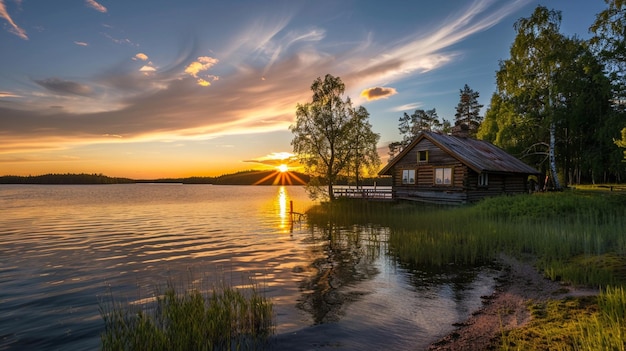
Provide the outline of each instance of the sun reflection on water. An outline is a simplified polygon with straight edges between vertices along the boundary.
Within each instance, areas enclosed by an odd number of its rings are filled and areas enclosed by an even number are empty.
[[[287,191],[285,186],[280,186],[278,192],[278,207],[279,211],[280,223],[279,228],[282,230],[287,229],[290,224],[291,220],[288,208],[288,198]]]

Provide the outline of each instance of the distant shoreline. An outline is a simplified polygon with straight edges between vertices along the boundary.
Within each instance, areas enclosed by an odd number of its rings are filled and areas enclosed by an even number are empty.
[[[160,184],[200,184],[223,185],[305,185],[309,182],[310,176],[299,172],[287,172],[283,173],[271,170],[250,170],[213,177],[197,177],[175,178],[145,179],[135,179],[120,177],[111,177],[101,174],[48,174],[33,176],[16,176],[10,175],[0,176],[0,184],[30,184],[53,185],[86,185],[109,184],[141,184],[145,183]],[[390,185],[390,179],[383,179],[373,178],[363,180],[362,185]]]

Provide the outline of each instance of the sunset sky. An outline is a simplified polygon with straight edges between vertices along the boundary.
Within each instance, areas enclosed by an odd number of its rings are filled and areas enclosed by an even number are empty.
[[[495,75],[499,60],[507,59],[515,34],[512,24],[520,18],[530,16],[537,4],[563,11],[562,33],[586,38],[596,14],[606,7],[603,0],[563,0],[541,1],[522,0],[364,1],[251,1],[224,1],[0,0],[0,175],[35,175],[47,173],[102,173],[106,175],[148,179],[168,177],[207,176],[279,165],[292,149],[289,126],[294,121],[296,104],[310,102],[312,81],[329,73],[342,79],[355,106],[362,105],[369,111],[373,130],[381,135],[380,150],[384,156],[389,142],[399,139],[397,125],[402,112],[436,108],[440,118],[453,120],[460,89],[466,84],[479,93],[484,115],[495,87]]]

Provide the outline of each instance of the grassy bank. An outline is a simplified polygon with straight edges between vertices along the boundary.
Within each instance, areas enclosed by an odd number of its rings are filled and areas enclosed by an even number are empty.
[[[401,203],[395,205],[349,201],[339,201],[330,205],[320,206],[309,212],[309,219],[313,224],[331,222],[341,225],[358,224],[373,224],[390,227],[389,243],[390,253],[402,261],[424,267],[445,267],[490,264],[501,252],[523,259],[532,258],[537,268],[550,278],[568,283],[603,288],[603,293],[597,298],[554,301],[545,306],[532,306],[534,324],[514,332],[503,334],[502,349],[614,349],[610,345],[620,345],[623,350],[626,337],[626,327],[622,321],[625,302],[623,288],[626,282],[626,196],[617,192],[579,190],[564,192],[491,198],[474,205],[453,208]],[[605,301],[613,301],[611,307],[606,307]],[[557,348],[540,346],[557,344]],[[528,340],[536,340],[535,344],[527,344]]]
[[[563,280],[576,284],[595,286],[626,283],[626,227],[626,196],[604,192],[569,192],[489,198],[477,204],[460,207],[439,207],[417,204],[391,204],[354,201],[337,201],[331,205],[327,204],[312,208],[308,214],[310,224],[321,225],[330,222],[336,225],[373,224],[389,227],[391,231],[389,240],[391,254],[406,262],[424,266],[477,265],[491,262],[502,252],[521,258],[530,256],[537,258],[537,268],[555,280]]]
[[[204,350],[261,349],[273,331],[273,315],[271,302],[261,295],[254,287],[250,287],[247,293],[227,286],[208,292],[202,292],[194,288],[178,289],[170,282],[163,292],[157,292],[156,302],[142,305],[123,304],[114,300],[112,296],[108,301],[101,301],[100,306],[101,315],[105,323],[105,329],[101,336],[102,350]]]

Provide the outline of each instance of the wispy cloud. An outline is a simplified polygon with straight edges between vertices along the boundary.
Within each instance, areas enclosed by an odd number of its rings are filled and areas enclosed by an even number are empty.
[[[113,42],[117,44],[121,44],[133,46],[138,46],[138,45],[134,43],[134,42],[127,38],[116,38],[107,33],[102,33],[104,36]]]
[[[252,163],[256,163],[274,167],[282,165],[292,166],[299,165],[297,158],[293,153],[287,152],[275,152],[264,156],[253,159],[245,160],[242,162]]]
[[[106,13],[107,12],[107,8],[94,0],[85,0],[85,4],[89,7],[90,7],[102,13]]]
[[[363,100],[392,95],[394,82],[405,79],[413,79],[422,72],[438,69],[460,57],[460,53],[449,51],[451,46],[493,25],[529,1],[525,0],[507,2],[494,9],[488,5],[495,2],[476,1],[429,31],[415,31],[394,42],[376,42],[373,35],[341,44],[326,42],[324,28],[285,32],[286,21],[255,23],[241,33],[251,34],[251,38],[239,34],[214,56],[199,56],[193,49],[183,50],[170,64],[160,62],[158,71],[151,63],[153,54],[138,53],[121,65],[80,80],[53,78],[34,81],[45,89],[46,96],[29,95],[9,104],[0,104],[0,140],[0,153],[14,152],[19,148],[49,147],[44,142],[60,145],[167,140],[199,140],[222,136],[286,130],[293,121],[296,103],[310,101],[310,85],[314,79],[327,73],[340,76],[351,94]],[[361,90],[377,86],[361,98]],[[197,86],[208,83],[212,85],[210,91]],[[404,105],[400,110],[409,110],[419,105]],[[51,104],[64,107],[51,109]]]
[[[0,17],[5,19],[8,23],[10,27],[8,31],[25,40],[29,39],[27,35],[25,30],[18,26],[13,20],[9,14],[7,10],[5,5],[4,0],[0,0]]]
[[[392,109],[392,111],[397,112],[407,111],[412,110],[410,111],[417,109],[422,106],[423,106],[423,103],[419,102],[415,102],[415,103],[406,104],[404,105],[398,106]]]
[[[528,4],[530,0],[518,0],[507,2],[494,10],[490,8],[495,2],[491,0],[478,0],[473,2],[468,7],[460,9],[439,26],[435,26],[429,31],[419,31],[388,45],[378,46],[373,45],[369,49],[371,57],[358,56],[357,60],[351,60],[354,68],[346,77],[347,82],[357,82],[357,85],[375,85],[380,82],[393,82],[415,74],[423,73],[437,69],[454,61],[460,54],[446,49],[475,34],[490,28],[515,11]]]
[[[87,85],[82,84],[57,78],[49,78],[42,80],[34,80],[34,82],[54,93],[65,95],[72,94],[70,95],[90,96],[93,92],[91,88]]]
[[[6,98],[17,97],[21,97],[21,96],[15,93],[10,92],[6,91],[0,91],[0,98]]]

